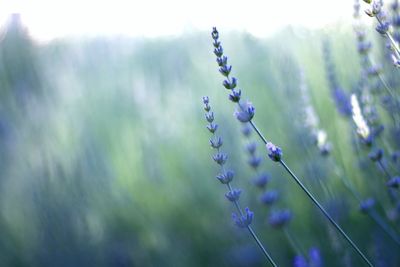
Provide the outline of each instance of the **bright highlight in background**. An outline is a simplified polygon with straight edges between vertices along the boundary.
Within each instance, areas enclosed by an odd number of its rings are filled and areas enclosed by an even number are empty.
[[[0,20],[3,24],[10,13],[20,13],[24,24],[28,26],[31,34],[36,38],[43,40],[49,40],[57,37],[87,35],[112,35],[119,34],[133,36],[141,36],[152,37],[164,35],[174,35],[193,30],[209,30],[213,25],[226,30],[234,30],[247,31],[259,37],[263,37],[272,33],[287,25],[296,25],[317,28],[336,21],[351,20],[352,10],[352,1],[344,0],[329,1],[315,0],[307,0],[299,1],[295,0],[283,1],[260,0],[238,1],[221,0],[217,1],[209,0],[197,1],[175,0],[166,1],[162,0],[132,1],[117,0],[109,1],[90,0],[86,1],[75,0],[65,1],[43,0],[30,1],[26,0],[1,0],[0,5]]]

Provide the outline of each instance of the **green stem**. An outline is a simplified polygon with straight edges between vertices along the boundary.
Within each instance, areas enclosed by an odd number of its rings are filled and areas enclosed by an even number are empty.
[[[368,260],[368,259],[361,251],[358,247],[344,231],[328,213],[323,207],[316,199],[308,190],[298,178],[291,170],[286,164],[283,160],[279,160],[279,162],[295,181],[306,194],[309,198],[318,208],[336,229],[346,240],[355,250],[368,266],[373,267],[372,263]],[[250,121],[250,123],[258,135],[265,144],[267,144],[267,140],[266,139],[261,133],[257,127],[254,122]]]

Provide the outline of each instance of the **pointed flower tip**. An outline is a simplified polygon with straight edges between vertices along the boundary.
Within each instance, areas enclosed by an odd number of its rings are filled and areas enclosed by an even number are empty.
[[[215,27],[212,28],[212,33],[211,34],[213,39],[216,40],[219,38],[219,34],[217,28]]]

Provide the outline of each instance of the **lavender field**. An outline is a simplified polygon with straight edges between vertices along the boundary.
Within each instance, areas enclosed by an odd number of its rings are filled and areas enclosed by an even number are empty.
[[[172,266],[275,266],[312,267],[357,266],[400,267],[400,7],[398,1],[355,2],[352,23],[338,22],[323,28],[311,29],[300,26],[289,26],[264,39],[240,30],[227,30],[214,24],[208,31],[194,30],[177,36],[151,37],[106,36],[57,38],[47,42],[40,42],[33,37],[18,13],[10,15],[0,31],[0,266]]]

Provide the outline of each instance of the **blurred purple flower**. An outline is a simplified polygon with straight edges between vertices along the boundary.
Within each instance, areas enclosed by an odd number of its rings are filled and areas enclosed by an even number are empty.
[[[241,228],[244,228],[249,226],[252,222],[254,215],[254,213],[250,211],[248,207],[246,207],[245,210],[245,214],[243,215],[238,216],[238,215],[234,213],[232,214],[232,218],[237,226]]]

